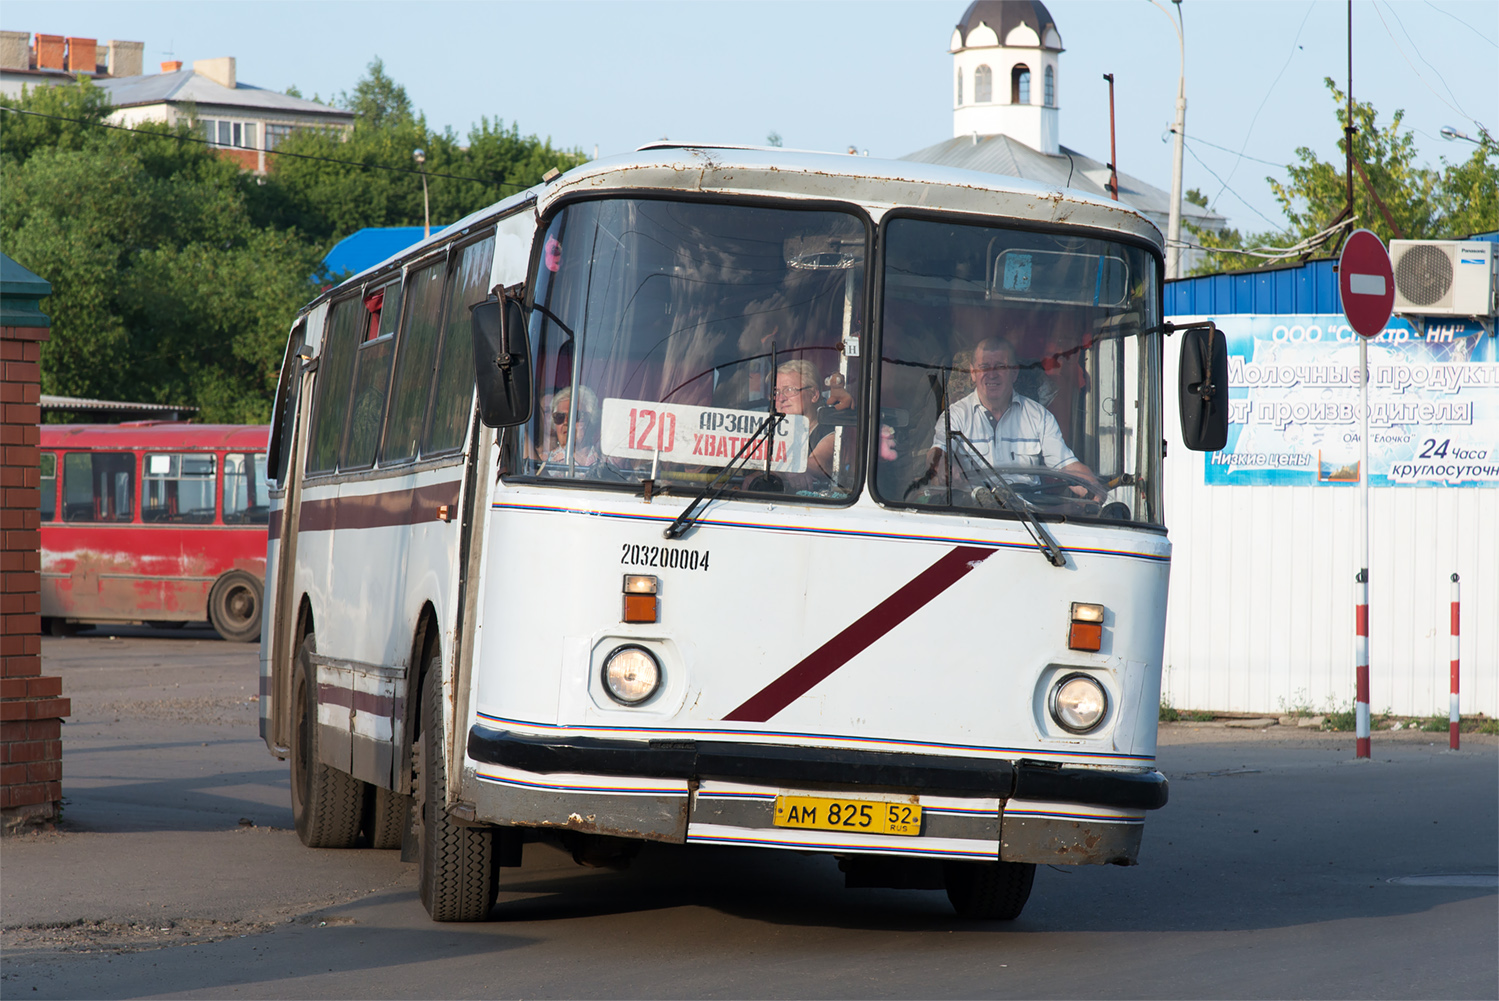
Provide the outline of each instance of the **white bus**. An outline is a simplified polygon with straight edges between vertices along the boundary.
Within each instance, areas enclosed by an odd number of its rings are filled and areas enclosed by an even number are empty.
[[[645,842],[766,847],[836,855],[849,886],[944,889],[960,915],[1008,920],[1022,911],[1038,864],[1135,864],[1147,812],[1167,802],[1155,752],[1169,551],[1161,504],[1161,234],[1118,202],[930,165],[775,150],[660,145],[587,164],[470,217],[320,296],[297,319],[281,381],[269,457],[274,484],[261,667],[262,737],[291,767],[296,830],[308,846],[397,848],[420,865],[421,898],[435,920],[483,920],[495,905],[500,867],[520,865],[524,844],[550,840],[586,864],[625,864]],[[1225,417],[1222,337],[1210,328],[1184,332],[1181,409],[1189,443],[1220,448]]]

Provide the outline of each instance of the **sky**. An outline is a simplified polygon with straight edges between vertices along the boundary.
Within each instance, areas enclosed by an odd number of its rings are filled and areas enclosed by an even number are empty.
[[[143,42],[147,72],[163,61],[235,56],[240,82],[326,98],[351,90],[377,56],[433,127],[464,133],[486,115],[590,155],[619,153],[658,139],[762,145],[773,131],[791,148],[843,151],[852,144],[876,157],[897,157],[952,137],[950,33],[967,6],[964,0],[916,2],[393,2],[185,0],[181,2],[7,0],[0,8],[3,29]],[[1259,232],[1285,223],[1267,182],[1305,146],[1325,160],[1338,160],[1336,110],[1322,79],[1348,80],[1346,0],[1184,0],[1187,153],[1183,188],[1199,188],[1233,226]],[[1353,93],[1374,105],[1383,123],[1400,108],[1427,165],[1467,158],[1473,146],[1439,137],[1444,125],[1476,137],[1480,126],[1499,131],[1499,0],[1353,0]],[[1168,190],[1173,166],[1169,134],[1181,62],[1174,19],[1147,0],[1048,0],[1064,46],[1058,77],[1060,143],[1101,160],[1109,159],[1108,91],[1102,73],[1115,74],[1118,168]]]

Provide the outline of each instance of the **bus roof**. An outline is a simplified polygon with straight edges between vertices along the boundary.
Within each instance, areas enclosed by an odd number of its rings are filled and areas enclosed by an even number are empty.
[[[795,152],[772,148],[657,143],[632,153],[585,163],[552,181],[539,196],[539,212],[566,194],[612,190],[673,190],[734,195],[756,194],[793,198],[851,201],[877,209],[910,208],[984,214],[1036,223],[1080,225],[1141,239],[1161,250],[1164,240],[1158,228],[1143,215],[1124,204],[1068,188],[1057,188],[1018,178],[906,160],[887,160],[846,154]]]
[[[270,428],[264,425],[218,425],[163,421],[137,421],[118,424],[94,425],[42,424],[40,432],[40,446],[42,450],[67,449],[157,450],[161,451],[226,450],[252,452],[265,450]]]
[[[557,177],[474,212],[424,240],[324,291],[304,307],[303,312],[405,259],[417,259],[430,249],[478,224],[535,201],[539,212],[564,195],[583,192],[655,190],[844,201],[885,209],[905,207],[991,215],[1035,223],[1080,225],[1142,240],[1163,251],[1164,237],[1150,220],[1127,205],[1069,188],[1055,188],[1018,178],[912,161],[756,147],[676,144],[662,142],[628,153],[589,161]]]

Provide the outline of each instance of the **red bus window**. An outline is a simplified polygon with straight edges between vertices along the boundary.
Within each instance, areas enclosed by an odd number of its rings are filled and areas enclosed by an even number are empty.
[[[213,523],[215,512],[215,479],[217,458],[212,454],[192,453],[170,454],[150,453],[145,456],[142,496],[142,521],[151,523],[208,524]]]
[[[227,525],[264,525],[268,523],[268,499],[266,478],[267,462],[265,453],[250,454],[235,453],[224,456],[223,522]]]
[[[40,516],[42,522],[51,522],[56,519],[57,495],[56,453],[45,452],[40,454]]]
[[[135,454],[127,452],[96,452],[92,453],[69,453],[64,456],[63,480],[64,520],[72,522],[129,522],[133,520],[135,489]]]

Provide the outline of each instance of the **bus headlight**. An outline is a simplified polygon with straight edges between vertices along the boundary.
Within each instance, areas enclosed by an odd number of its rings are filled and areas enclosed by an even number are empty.
[[[1063,677],[1052,690],[1049,707],[1053,719],[1063,728],[1072,733],[1086,733],[1098,727],[1107,714],[1108,704],[1107,694],[1101,684],[1093,678],[1085,674],[1075,673]]]
[[[661,680],[660,665],[655,656],[645,648],[635,645],[626,645],[616,649],[605,659],[602,674],[604,685],[611,698],[624,705],[636,705],[650,698],[658,690]]]

